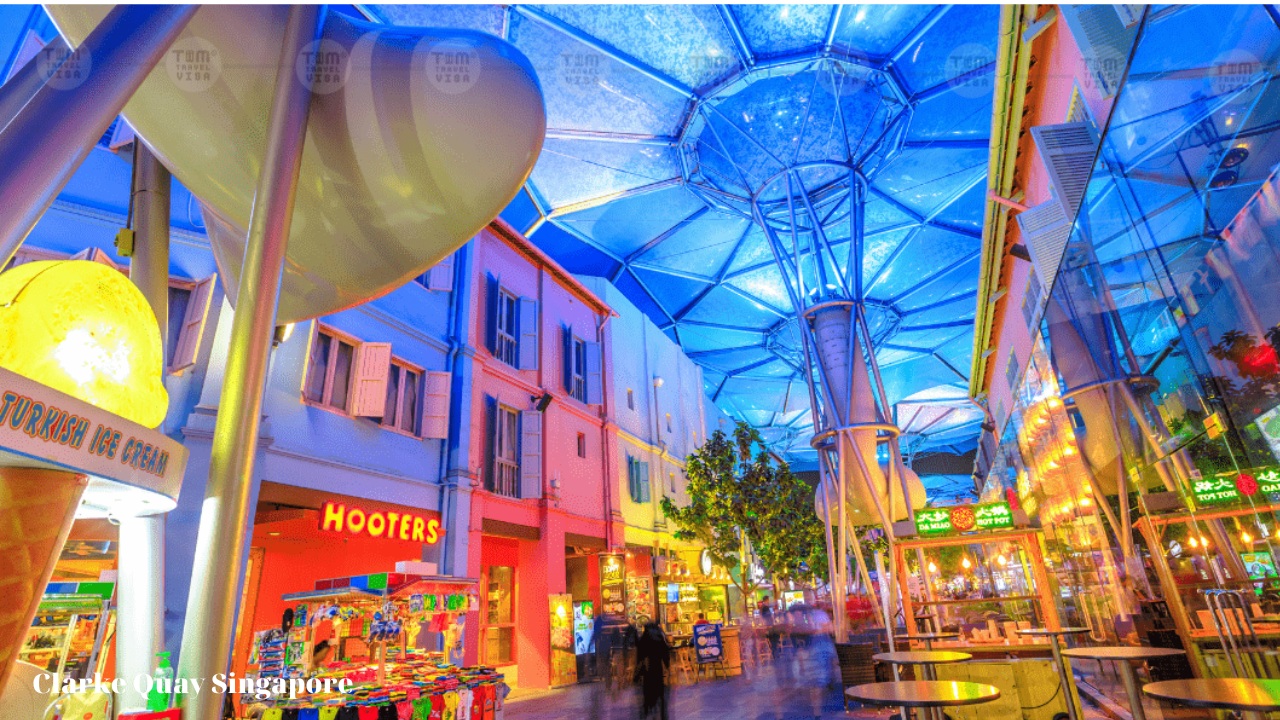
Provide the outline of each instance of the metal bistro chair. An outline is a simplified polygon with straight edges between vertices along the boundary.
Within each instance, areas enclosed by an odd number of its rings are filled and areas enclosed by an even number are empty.
[[[1204,591],[1206,601],[1218,638],[1231,671],[1235,676],[1243,678],[1266,678],[1271,676],[1268,666],[1268,660],[1274,665],[1277,652],[1263,643],[1257,636],[1249,612],[1249,605],[1243,593],[1237,590],[1213,589]]]

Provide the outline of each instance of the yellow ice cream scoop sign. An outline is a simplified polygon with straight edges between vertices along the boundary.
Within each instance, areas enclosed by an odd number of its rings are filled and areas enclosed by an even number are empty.
[[[161,424],[168,408],[168,397],[162,382],[163,350],[156,318],[140,291],[123,274],[102,264],[88,261],[27,262],[0,275],[0,366],[151,429]]]

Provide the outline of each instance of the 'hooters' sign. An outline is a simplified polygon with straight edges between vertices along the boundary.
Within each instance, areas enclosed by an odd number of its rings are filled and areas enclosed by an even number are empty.
[[[390,511],[371,511],[327,501],[322,508],[320,528],[323,531],[348,534],[435,544],[443,533],[439,519],[421,517],[413,514]]]

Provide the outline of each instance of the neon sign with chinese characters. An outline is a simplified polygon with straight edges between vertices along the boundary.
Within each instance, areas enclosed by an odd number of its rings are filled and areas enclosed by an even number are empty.
[[[1204,506],[1237,504],[1249,497],[1261,496],[1268,501],[1280,499],[1280,473],[1274,468],[1263,470],[1255,470],[1239,473],[1226,473],[1199,479],[1193,482],[1192,489],[1197,505]]]
[[[917,534],[923,536],[932,536],[981,530],[1005,529],[1013,527],[1013,517],[1009,502],[994,502],[981,504],[925,509],[917,511],[915,517]]]

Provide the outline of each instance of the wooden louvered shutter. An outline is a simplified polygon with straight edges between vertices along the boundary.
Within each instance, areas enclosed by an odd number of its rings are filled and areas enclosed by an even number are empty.
[[[518,346],[517,368],[532,370],[538,368],[538,306],[537,301],[531,298],[521,297],[518,303],[518,327],[519,331]]]
[[[534,410],[520,412],[520,498],[542,498],[542,413]]]

